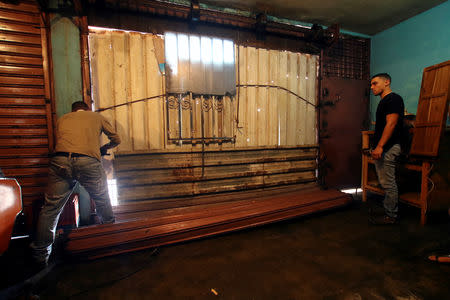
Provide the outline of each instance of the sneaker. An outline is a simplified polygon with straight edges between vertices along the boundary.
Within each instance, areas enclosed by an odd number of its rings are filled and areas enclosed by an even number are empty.
[[[397,219],[386,215],[378,217],[372,217],[369,219],[372,224],[379,225],[392,225],[397,223]]]

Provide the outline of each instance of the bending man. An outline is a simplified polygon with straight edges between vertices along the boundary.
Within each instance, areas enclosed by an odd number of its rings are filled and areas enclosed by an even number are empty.
[[[77,182],[85,188],[95,203],[97,214],[103,223],[111,223],[115,221],[108,192],[106,175],[101,163],[101,153],[105,154],[108,149],[117,146],[120,142],[120,138],[110,123],[100,114],[90,111],[86,103],[80,101],[72,103],[72,112],[64,115],[57,122],[55,152],[50,159],[48,185],[45,197],[45,202],[39,216],[35,239],[31,245],[34,261],[40,267],[46,267],[55,237],[55,231],[59,217]],[[100,148],[100,136],[102,132],[106,134],[111,141]]]

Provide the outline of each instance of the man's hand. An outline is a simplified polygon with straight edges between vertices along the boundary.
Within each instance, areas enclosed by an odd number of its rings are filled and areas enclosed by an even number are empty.
[[[380,159],[382,155],[383,151],[383,148],[379,146],[378,146],[371,152],[372,158],[374,158],[376,160]]]
[[[100,148],[100,152],[101,156],[103,156],[107,155],[107,153],[108,149],[104,146],[103,146],[101,147]]]

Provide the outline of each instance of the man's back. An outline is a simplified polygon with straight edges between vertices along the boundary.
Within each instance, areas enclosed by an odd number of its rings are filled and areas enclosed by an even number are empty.
[[[102,131],[106,133],[111,141],[118,144],[120,143],[120,139],[111,124],[102,116],[96,112],[80,110],[66,114],[59,119],[57,123],[55,152],[70,152],[84,154],[96,158],[100,161],[100,135]]]

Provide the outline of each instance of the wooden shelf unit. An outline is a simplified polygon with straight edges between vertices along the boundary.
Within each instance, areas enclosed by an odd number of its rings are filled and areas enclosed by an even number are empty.
[[[428,176],[430,175],[431,165],[430,161],[426,160],[422,160],[417,164],[408,163],[402,164],[402,167],[412,171],[421,172],[421,188],[419,193],[410,192],[404,193],[399,195],[399,200],[413,206],[417,207],[421,209],[421,217],[420,222],[423,226],[426,222],[429,200],[428,198],[429,194]],[[374,160],[368,154],[370,136],[374,134],[374,131],[362,131],[363,146],[362,149],[362,197],[365,203],[367,199],[367,191],[373,192],[384,196],[384,190],[378,187],[378,182],[369,181],[369,164],[374,164]]]

